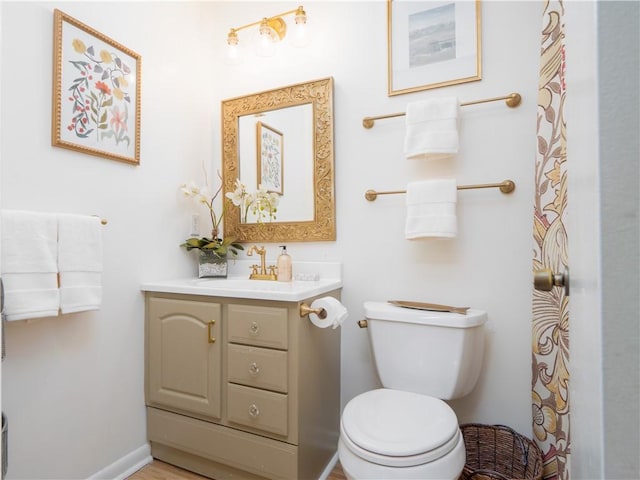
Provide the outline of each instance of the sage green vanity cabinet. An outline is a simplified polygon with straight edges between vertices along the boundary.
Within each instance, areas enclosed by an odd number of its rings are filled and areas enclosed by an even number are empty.
[[[340,397],[340,329],[319,329],[299,313],[300,303],[311,304],[315,297],[298,302],[247,299],[153,292],[146,292],[146,394],[148,433],[152,455],[159,459],[216,479],[317,479],[336,452],[339,431]],[[339,297],[339,289],[324,295]]]

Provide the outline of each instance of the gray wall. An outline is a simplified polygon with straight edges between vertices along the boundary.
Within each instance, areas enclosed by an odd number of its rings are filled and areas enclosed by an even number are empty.
[[[603,365],[605,445],[605,479],[640,478],[639,455],[640,447],[638,426],[640,425],[639,406],[640,357],[638,347],[640,342],[639,295],[639,223],[638,218],[639,196],[639,107],[640,37],[639,32],[640,2],[599,2],[598,15],[599,79],[599,98],[602,246]]]

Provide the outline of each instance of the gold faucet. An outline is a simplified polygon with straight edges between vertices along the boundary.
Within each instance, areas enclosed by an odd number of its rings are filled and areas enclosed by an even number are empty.
[[[251,265],[252,271],[249,278],[251,279],[264,280],[277,280],[277,277],[275,273],[275,266],[271,266],[267,267],[266,262],[266,250],[264,246],[260,247],[253,245],[248,250],[246,255],[251,256],[255,253],[260,255],[260,270],[258,274],[258,265]],[[267,273],[267,268],[269,269],[269,273]]]

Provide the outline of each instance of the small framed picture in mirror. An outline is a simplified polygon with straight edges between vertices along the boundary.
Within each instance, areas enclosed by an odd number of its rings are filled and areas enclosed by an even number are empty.
[[[284,191],[283,187],[284,149],[284,138],[283,133],[273,127],[259,121],[256,122],[257,134],[257,175],[258,185],[268,192],[283,195]]]

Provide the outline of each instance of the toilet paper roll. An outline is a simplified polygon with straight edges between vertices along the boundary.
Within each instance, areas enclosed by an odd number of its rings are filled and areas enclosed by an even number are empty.
[[[316,313],[310,313],[309,318],[314,325],[320,328],[326,328],[330,326],[334,329],[342,325],[348,315],[346,307],[339,301],[333,297],[323,297],[313,301],[311,304],[311,308],[316,309],[320,308],[325,310],[326,314],[326,318],[320,318]]]

